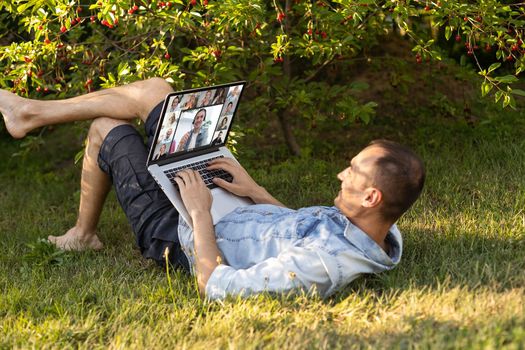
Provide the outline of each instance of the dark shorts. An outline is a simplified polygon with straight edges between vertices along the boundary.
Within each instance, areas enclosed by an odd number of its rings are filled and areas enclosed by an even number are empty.
[[[146,258],[154,260],[163,267],[165,263],[164,253],[167,247],[169,251],[168,260],[176,267],[181,267],[189,271],[189,265],[187,259],[180,246],[177,230],[178,226],[179,214],[148,172],[146,165],[149,149],[153,139],[157,123],[162,107],[162,102],[150,112],[145,124],[145,130],[148,140],[146,148],[143,138],[132,125],[121,125],[111,130],[106,137],[101,147],[98,158],[99,167],[109,175],[114,186],[118,200],[126,215],[136,236],[136,240],[142,254]]]

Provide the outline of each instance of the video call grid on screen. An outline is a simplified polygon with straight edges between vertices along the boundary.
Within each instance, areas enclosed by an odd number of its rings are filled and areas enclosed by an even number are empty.
[[[152,161],[164,159],[168,155],[177,154],[212,145],[220,146],[224,145],[240,96],[244,83],[235,83],[231,85],[180,94],[169,95],[167,105],[162,116],[160,131],[157,136],[155,149],[152,157]]]

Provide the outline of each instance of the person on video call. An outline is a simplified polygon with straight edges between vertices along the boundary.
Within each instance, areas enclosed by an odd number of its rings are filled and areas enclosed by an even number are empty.
[[[207,90],[205,93],[205,95],[199,101],[197,107],[204,107],[210,105],[210,104],[212,101],[212,92],[211,90]]]
[[[208,135],[208,128],[202,127],[206,119],[206,109],[200,109],[196,114],[193,120],[192,125],[192,129],[183,135],[179,142],[179,147],[178,145],[177,151],[188,150],[205,145]]]
[[[226,116],[222,118],[219,124],[218,129],[219,130],[226,130],[228,126],[228,117]]]
[[[219,132],[217,136],[211,143],[211,145],[218,145],[222,143],[223,133],[224,132],[220,131]]]
[[[173,100],[170,107],[170,112],[174,112],[177,109],[180,102],[180,98],[179,96],[175,96],[173,99]]]
[[[158,160],[162,157],[166,155],[167,144],[161,144],[159,151],[159,153],[152,159],[154,160]]]
[[[226,94],[227,88],[222,88],[217,91],[216,95],[213,100],[212,104],[219,104],[224,103],[226,96]]]
[[[238,208],[222,218],[214,225],[211,216],[212,195],[197,172],[189,169],[178,172],[176,179],[182,199],[193,223],[193,229],[184,221],[146,169],[148,149],[132,121],[138,117],[143,121],[149,145],[154,136],[166,94],[174,91],[164,79],[155,78],[59,101],[40,101],[23,98],[4,90],[0,90],[0,109],[8,132],[15,138],[23,138],[29,131],[42,126],[81,120],[93,120],[88,135],[82,168],[80,202],[77,221],[64,235],[47,237],[57,247],[68,250],[102,249],[103,245],[96,232],[104,201],[113,183],[118,199],[130,223],[143,256],[162,264],[167,260],[175,267],[196,274],[199,291],[212,299],[233,295],[246,295],[265,292],[315,291],[324,298],[342,289],[362,274],[378,273],[393,269],[400,261],[403,244],[396,222],[415,202],[423,189],[425,174],[423,162],[413,151],[399,144],[384,140],[372,142],[359,152],[337,176],[340,183],[332,206],[315,206],[295,210],[286,207],[263,187],[256,183],[242,166],[232,159],[220,158],[210,162],[209,170],[223,169],[233,176],[232,183],[218,178],[212,179],[216,185],[238,196],[250,198],[255,204]],[[195,117],[191,134],[197,134],[206,114],[200,111]],[[346,157],[347,151],[342,149],[339,157]]]

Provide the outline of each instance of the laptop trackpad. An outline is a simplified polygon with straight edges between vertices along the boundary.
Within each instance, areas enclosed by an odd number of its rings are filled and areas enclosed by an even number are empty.
[[[213,201],[211,211],[212,216],[214,225],[224,216],[228,214],[238,207],[246,206],[254,203],[247,198],[239,197],[223,189],[219,188],[213,188],[212,191],[213,197]]]

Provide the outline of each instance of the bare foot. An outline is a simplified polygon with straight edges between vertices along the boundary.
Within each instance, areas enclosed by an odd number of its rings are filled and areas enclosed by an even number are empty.
[[[8,132],[15,138],[22,138],[33,128],[29,125],[31,114],[29,111],[36,101],[20,97],[15,94],[5,90],[0,90],[0,112],[3,116],[4,121]]]
[[[61,236],[48,236],[48,240],[59,248],[65,250],[71,251],[72,250],[79,251],[88,250],[86,249],[100,250],[103,248],[103,244],[95,233],[87,234],[83,233],[77,227],[73,227],[65,234]]]

